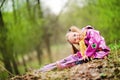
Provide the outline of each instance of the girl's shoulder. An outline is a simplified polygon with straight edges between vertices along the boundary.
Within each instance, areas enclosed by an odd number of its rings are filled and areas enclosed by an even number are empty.
[[[91,26],[87,26],[82,29],[86,30],[86,35],[90,37],[91,36],[100,35],[100,32],[98,30],[94,29],[95,28]]]
[[[83,26],[82,31],[86,31],[86,35],[89,35],[94,32],[94,28],[91,26],[89,25],[84,27]]]
[[[93,29],[95,28],[89,25],[86,26],[82,29],[88,29],[86,30]]]

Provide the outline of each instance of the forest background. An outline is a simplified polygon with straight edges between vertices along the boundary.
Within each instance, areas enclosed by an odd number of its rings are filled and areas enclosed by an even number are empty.
[[[111,51],[117,53],[115,54],[110,54],[111,59],[115,60],[120,63],[120,57],[118,54],[120,46],[120,36],[119,38],[120,33],[119,28],[120,30],[119,24],[120,26],[120,0],[68,0],[62,8],[60,12],[56,14],[52,12],[50,8],[46,6],[45,8],[44,3],[40,0],[1,0],[0,3],[0,79],[5,79],[5,78],[10,76],[11,75],[22,74],[31,69],[38,69],[44,65],[49,63],[63,58],[71,54],[71,46],[67,42],[65,38],[65,35],[68,30],[70,26],[74,25],[79,27],[80,28],[87,26],[85,25],[90,25],[94,27],[96,29],[100,31],[101,35],[105,38],[106,42],[106,43],[111,49]],[[12,7],[7,5],[12,2]],[[9,7],[9,9],[5,9],[8,8]]]

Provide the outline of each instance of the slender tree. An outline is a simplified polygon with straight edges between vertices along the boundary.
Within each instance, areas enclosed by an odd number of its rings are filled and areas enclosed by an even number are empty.
[[[16,60],[18,59],[15,59],[15,56],[17,56],[15,52],[14,53],[13,45],[14,47],[14,43],[11,39],[10,43],[11,42],[10,46],[11,50],[10,53],[11,51],[12,57],[12,62],[14,69],[15,73],[18,74],[19,74],[18,66],[17,65],[17,61]],[[14,16],[13,14],[14,20],[14,24],[18,23],[17,22],[17,14],[15,8],[15,1],[13,0],[12,1],[13,12]],[[16,25],[16,27],[17,27],[17,26]]]
[[[1,9],[0,10],[0,36],[1,34],[0,39],[0,53],[2,53],[3,61],[4,64],[6,69],[10,72],[13,73],[12,67],[10,63],[11,62],[11,58],[10,55],[7,50],[8,50],[7,47],[7,28],[5,27],[2,14]]]
[[[42,58],[43,52],[41,44],[42,44],[42,40],[38,40],[40,41],[36,46],[36,48],[35,48],[37,52],[37,57],[40,65],[42,62]],[[36,7],[37,11],[38,18],[39,20],[43,19],[43,13],[41,8],[41,4],[40,0],[37,0],[37,5],[36,3],[37,7],[37,9]],[[38,26],[39,26],[39,25],[38,24]]]

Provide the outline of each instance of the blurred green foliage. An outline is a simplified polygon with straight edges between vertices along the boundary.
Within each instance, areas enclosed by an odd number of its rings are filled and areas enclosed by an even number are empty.
[[[1,47],[0,48],[0,60],[2,61],[3,65],[0,65],[6,68],[4,69],[10,69],[7,73],[9,72],[13,74],[19,74],[18,65],[20,61],[19,58],[22,59],[22,66],[24,63],[24,70],[26,66],[25,58],[24,60],[24,55],[28,55],[28,53],[32,52],[37,49],[35,48],[39,45],[42,45],[41,39],[43,36],[43,18],[38,15],[43,15],[41,14],[43,13],[39,14],[40,8],[38,8],[37,4],[41,5],[38,3],[34,4],[33,3],[31,7],[31,3],[29,1],[21,3],[23,2],[18,3],[18,1],[17,1],[11,0],[13,1],[9,1],[13,4],[11,8],[13,8],[13,11],[5,11],[1,9],[0,8],[0,12],[2,12],[2,16],[1,14],[0,19],[3,18],[2,23],[4,24],[3,26],[0,22],[0,29],[4,29],[2,30],[4,31],[0,32],[0,35],[2,35],[2,37],[0,37],[1,40],[3,37],[4,36],[6,40],[3,41],[5,42],[0,42]],[[6,0],[5,2],[8,3],[10,2]],[[6,77],[4,75],[4,74],[0,76]],[[9,4],[5,4],[3,5],[8,5]],[[30,6],[27,5],[30,4]],[[5,49],[3,50],[1,50],[1,49]],[[2,6],[4,7],[6,6]],[[9,5],[8,7],[10,7]],[[32,53],[31,55],[33,55]],[[0,72],[1,74],[1,70]],[[29,4],[26,4],[27,3]],[[33,11],[34,10],[36,11]]]
[[[19,13],[22,15],[24,15],[24,16],[19,16],[20,20],[21,21],[19,21],[15,24],[14,25],[13,14],[10,12],[6,12],[8,13],[3,13],[4,23],[5,21],[6,26],[8,29],[8,44],[10,40],[11,41],[12,41],[14,45],[13,48],[14,46],[14,51],[18,53],[23,53],[28,52],[34,49],[36,45],[40,42],[40,39],[43,33],[42,28],[41,30],[42,26],[41,28],[42,24],[42,19],[38,21],[40,22],[38,24],[36,23],[31,23],[31,20],[28,19],[29,16],[26,16],[27,14],[25,15],[25,13]]]
[[[87,25],[91,25],[92,26],[96,28],[94,29],[98,29],[105,38],[108,44],[113,43],[116,39],[117,43],[120,39],[119,34],[120,36],[120,30],[119,32],[120,26],[119,28],[120,22],[120,18],[119,20],[120,14],[119,16],[120,12],[120,4],[119,6],[120,1],[118,0],[79,0],[81,1],[77,0],[76,1],[76,2],[73,0],[73,1],[69,6],[67,11],[66,9],[66,13],[62,15],[62,18],[60,19],[63,24],[65,24],[70,27],[71,25],[75,25],[81,28]],[[82,1],[82,4],[84,4],[84,6],[80,6],[79,2]]]

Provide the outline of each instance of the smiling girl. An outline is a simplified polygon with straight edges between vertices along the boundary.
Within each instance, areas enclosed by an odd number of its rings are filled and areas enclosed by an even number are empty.
[[[70,28],[66,35],[67,40],[72,46],[73,52],[74,53],[69,56],[61,60],[57,61],[54,63],[49,64],[40,69],[40,71],[44,72],[45,71],[49,71],[55,69],[55,68],[62,69],[68,68],[78,64],[82,64],[83,63],[87,61],[85,60],[89,61],[92,57],[92,59],[104,59],[109,54],[110,50],[106,45],[104,38],[100,35],[99,31],[95,30],[93,27],[89,26],[83,27],[85,28],[80,29],[75,26],[74,26],[70,27]]]

